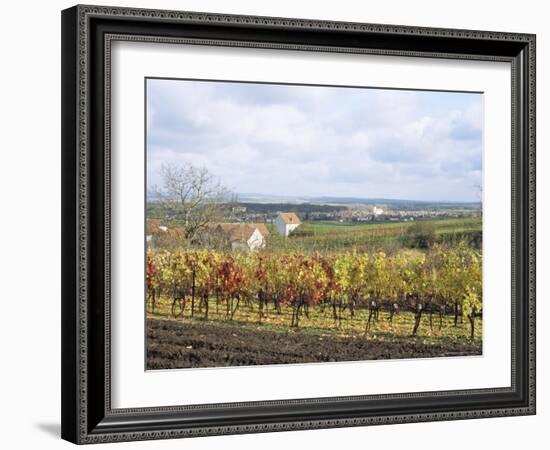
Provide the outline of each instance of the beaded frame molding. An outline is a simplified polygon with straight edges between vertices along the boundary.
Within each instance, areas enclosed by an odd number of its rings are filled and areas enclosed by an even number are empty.
[[[535,414],[535,35],[523,34],[279,18],[77,5],[62,12],[62,437],[77,444],[339,427]],[[502,388],[235,403],[126,409],[111,408],[110,298],[110,85],[111,43],[118,40],[163,43],[247,47],[254,48],[385,55],[510,62],[512,75],[512,142],[512,262],[512,360],[511,387]]]

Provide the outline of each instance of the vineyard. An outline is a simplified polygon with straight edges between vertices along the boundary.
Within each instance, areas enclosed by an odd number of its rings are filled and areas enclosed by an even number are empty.
[[[347,249],[354,248],[361,252],[371,252],[377,249],[385,248],[390,252],[403,244],[402,239],[417,222],[354,223],[323,222],[318,221],[314,222],[307,222],[294,233],[291,239],[278,239],[275,233],[269,236],[276,241],[271,244],[271,251],[278,252],[306,252],[317,251],[321,253],[332,252],[339,252]],[[461,218],[457,219],[425,220],[420,222],[433,227],[435,235],[435,240],[444,245],[453,246],[460,242],[464,241],[477,248],[481,248],[481,220],[477,218]]]
[[[257,329],[276,330],[309,329],[335,332],[339,336],[359,336],[365,340],[387,339],[408,340],[417,336],[422,327],[443,338],[480,343],[480,323],[482,314],[482,261],[480,252],[463,244],[452,247],[435,246],[426,252],[407,250],[388,256],[382,252],[364,253],[352,251],[329,254],[224,253],[207,250],[189,250],[173,252],[149,250],[147,254],[147,308],[151,317],[170,317],[174,319],[222,323],[238,323],[254,325]]]

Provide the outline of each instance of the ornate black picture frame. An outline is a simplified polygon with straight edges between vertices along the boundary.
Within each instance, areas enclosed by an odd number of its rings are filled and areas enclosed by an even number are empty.
[[[62,12],[62,437],[76,444],[323,428],[535,414],[535,35],[524,34],[308,20],[90,6],[76,6]],[[164,43],[182,42],[208,45],[337,52],[510,62],[512,69],[512,193],[512,370],[510,387],[485,389],[268,401],[185,406],[115,409],[111,408],[110,297],[110,182],[110,45],[115,40],[133,40]]]

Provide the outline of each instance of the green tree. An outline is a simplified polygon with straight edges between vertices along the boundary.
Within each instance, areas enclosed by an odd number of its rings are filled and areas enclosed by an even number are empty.
[[[436,227],[432,222],[424,221],[418,221],[407,229],[403,237],[404,245],[410,247],[415,248],[426,249],[432,246],[436,240]]]

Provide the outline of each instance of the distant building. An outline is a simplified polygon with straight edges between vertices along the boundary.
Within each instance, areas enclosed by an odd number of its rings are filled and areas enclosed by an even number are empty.
[[[302,223],[296,214],[291,212],[280,212],[274,221],[274,225],[276,230],[284,237],[288,237],[290,233],[302,224]]]
[[[147,246],[151,248],[154,247],[175,249],[185,247],[187,244],[187,238],[184,231],[181,227],[174,225],[170,225],[170,227],[160,224],[160,221],[156,219],[147,220],[146,227],[146,238]]]
[[[375,216],[379,216],[383,214],[384,213],[383,209],[376,206],[375,205],[373,209],[373,213]]]
[[[265,247],[266,243],[266,238],[269,233],[265,224],[226,223],[222,223],[217,225],[216,229],[222,233],[224,238],[230,245],[232,250],[236,250],[255,251]]]

